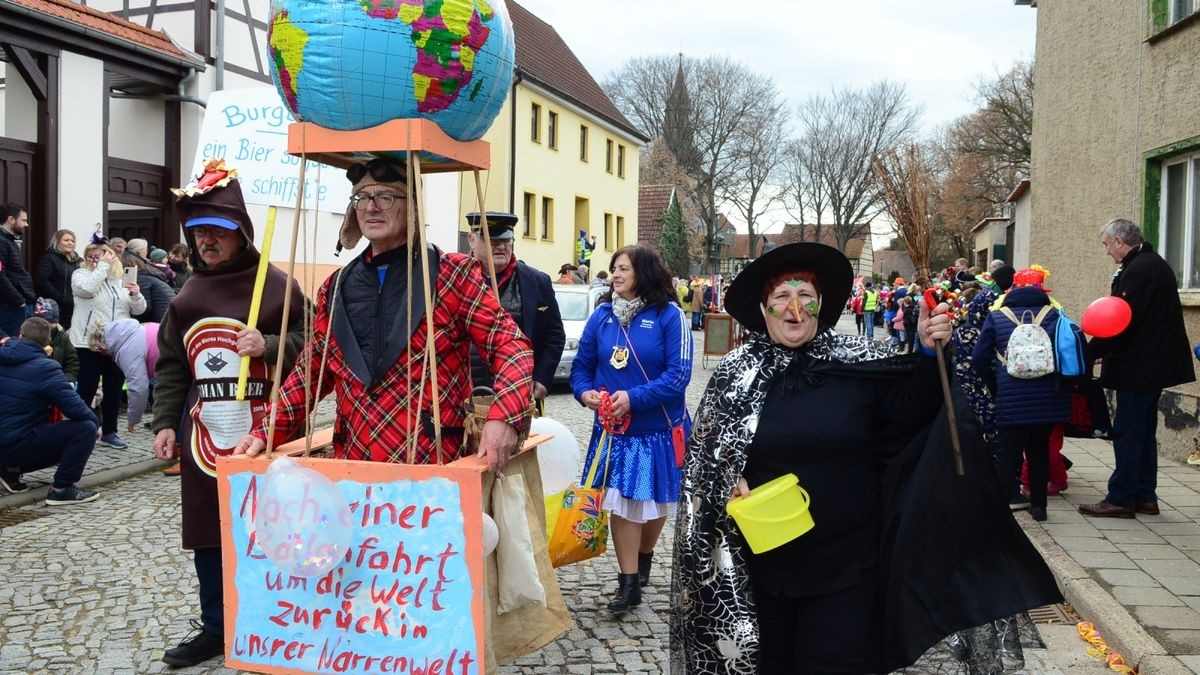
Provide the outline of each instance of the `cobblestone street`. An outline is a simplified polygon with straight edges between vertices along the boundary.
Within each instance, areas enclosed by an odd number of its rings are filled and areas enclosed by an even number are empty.
[[[0,673],[70,672],[75,673],[153,673],[170,671],[159,659],[165,649],[175,645],[189,630],[189,621],[198,617],[191,555],[179,548],[179,480],[162,476],[152,460],[146,473],[101,486],[102,496],[97,502],[70,508],[48,508],[40,502],[4,514],[9,520],[0,521],[0,557],[7,572],[0,582]],[[616,564],[612,550],[597,559],[559,569],[559,581],[576,626],[544,649],[499,668],[505,674],[664,672],[667,666],[671,533],[670,522],[659,545],[651,581],[641,606],[618,622],[603,609],[615,587]],[[1102,665],[1086,656],[1072,626],[1039,626],[1052,649],[1026,651],[1028,673],[1104,672]],[[566,424],[584,446],[591,431],[592,414],[576,403],[565,387],[557,387],[547,402],[547,415]],[[88,474],[149,461],[151,436],[146,430],[125,438],[131,445],[124,452],[98,447]],[[712,370],[702,368],[702,349],[697,332],[696,365],[688,396],[689,408],[694,411]],[[218,662],[177,672],[232,673]],[[51,474],[43,471],[27,477],[33,485],[44,485]],[[1062,645],[1052,662],[1055,644]]]

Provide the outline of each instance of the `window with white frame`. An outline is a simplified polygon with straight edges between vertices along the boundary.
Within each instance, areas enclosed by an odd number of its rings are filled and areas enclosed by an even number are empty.
[[[1200,152],[1164,161],[1162,173],[1159,238],[1158,246],[1164,257],[1175,272],[1179,288],[1200,290],[1200,212]]]
[[[1170,23],[1173,24],[1189,16],[1196,11],[1197,4],[1196,0],[1171,0],[1171,10]]]

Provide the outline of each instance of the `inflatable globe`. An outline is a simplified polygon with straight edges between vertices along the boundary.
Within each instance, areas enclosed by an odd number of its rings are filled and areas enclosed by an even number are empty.
[[[504,0],[272,0],[268,32],[270,71],[280,96],[297,119],[341,131],[369,128],[393,119],[423,117],[436,122],[449,136],[463,141],[481,138],[498,114],[512,85],[515,50],[512,27]]]

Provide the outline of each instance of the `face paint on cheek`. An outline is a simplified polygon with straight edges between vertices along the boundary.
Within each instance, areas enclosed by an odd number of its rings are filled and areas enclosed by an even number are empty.
[[[768,315],[772,316],[777,318],[782,316],[782,312],[772,306],[768,306],[766,309]]]
[[[816,317],[819,313],[820,305],[819,300],[814,299],[806,303],[804,307],[807,312],[810,316]]]

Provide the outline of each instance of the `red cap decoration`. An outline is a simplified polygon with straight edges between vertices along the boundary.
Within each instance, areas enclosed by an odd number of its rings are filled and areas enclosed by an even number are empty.
[[[1038,265],[1034,265],[1029,268],[1023,269],[1015,273],[1013,279],[1013,287],[1035,287],[1050,293],[1050,288],[1045,286],[1045,280],[1051,275],[1046,269]]]

